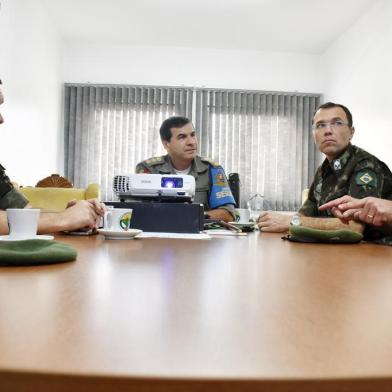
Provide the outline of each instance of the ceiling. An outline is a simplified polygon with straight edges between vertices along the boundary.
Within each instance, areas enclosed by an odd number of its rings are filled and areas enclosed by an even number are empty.
[[[63,38],[70,41],[137,45],[144,46],[171,46],[203,48],[279,51],[318,54],[323,52],[373,4],[375,0],[184,0],[42,0]]]

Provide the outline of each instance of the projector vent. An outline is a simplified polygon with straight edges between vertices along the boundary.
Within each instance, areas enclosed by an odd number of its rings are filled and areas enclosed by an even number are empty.
[[[129,192],[129,177],[127,176],[115,176],[113,180],[113,188],[114,192],[119,193]]]

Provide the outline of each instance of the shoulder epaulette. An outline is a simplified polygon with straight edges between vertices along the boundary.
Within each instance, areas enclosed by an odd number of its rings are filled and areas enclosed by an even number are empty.
[[[358,147],[356,147],[356,152],[355,157],[356,163],[356,167],[360,168],[365,167],[371,168],[375,169],[381,166],[382,166],[383,162],[381,161],[376,157],[365,150],[362,149]]]
[[[206,157],[200,157],[201,161],[204,162],[209,163],[211,166],[216,167],[221,167],[221,165],[210,158]]]
[[[148,159],[142,162],[145,164],[149,166],[155,166],[153,165],[163,164],[165,162],[164,157],[165,156],[161,156],[157,157],[153,157]]]
[[[365,160],[363,159],[379,161],[379,159],[375,156],[371,154],[367,151],[362,149],[362,148],[355,146],[355,156],[356,156],[358,160]]]

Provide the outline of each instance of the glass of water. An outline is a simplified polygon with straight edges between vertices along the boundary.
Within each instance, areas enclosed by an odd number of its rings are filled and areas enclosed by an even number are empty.
[[[264,209],[264,196],[258,193],[257,193],[252,196],[251,196],[247,202],[247,205],[250,212],[250,219],[255,222],[256,222],[260,214]]]

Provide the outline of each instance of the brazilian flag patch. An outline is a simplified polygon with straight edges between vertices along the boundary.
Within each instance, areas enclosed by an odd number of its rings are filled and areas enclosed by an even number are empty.
[[[373,171],[366,169],[367,170],[362,170],[357,173],[356,176],[356,184],[360,186],[365,186],[375,188],[377,187],[377,179],[376,175]]]

